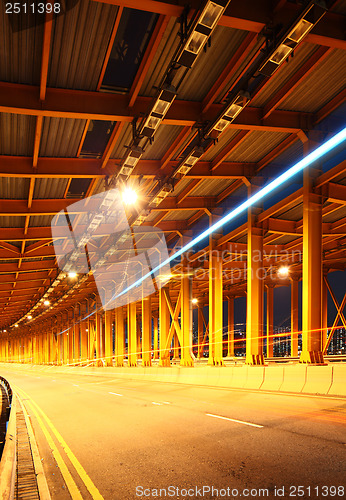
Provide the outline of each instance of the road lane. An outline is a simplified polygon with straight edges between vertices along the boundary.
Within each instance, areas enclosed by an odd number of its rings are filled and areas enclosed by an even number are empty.
[[[135,486],[164,488],[172,485],[183,487],[207,484],[222,488],[229,486],[240,489],[245,487],[266,488],[273,492],[275,487],[295,485],[341,485],[344,476],[346,399],[338,398],[315,397],[260,393],[254,391],[217,389],[153,382],[124,380],[111,376],[80,375],[71,371],[48,370],[17,365],[1,365],[0,373],[26,392],[51,420],[105,499],[135,499]],[[33,416],[34,431],[40,436],[39,446],[43,447],[42,439]],[[81,484],[82,498],[91,498],[86,489]],[[245,426],[232,420],[247,422],[264,427]],[[227,419],[210,418],[207,414],[217,415]],[[59,498],[59,490],[57,486],[55,498]],[[71,473],[79,484],[72,469]],[[47,474],[53,469],[48,467]]]

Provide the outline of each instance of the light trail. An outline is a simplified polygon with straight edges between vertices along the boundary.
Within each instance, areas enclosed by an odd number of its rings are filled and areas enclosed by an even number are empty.
[[[338,146],[346,139],[346,127],[328,140],[282,174],[238,206],[189,242],[155,268],[125,289],[117,295],[113,295],[109,302],[113,301],[125,294],[142,283],[145,279],[150,277],[161,268],[186,252],[195,245],[239,215],[246,211],[250,207],[281,186],[286,182],[309,166],[314,162],[318,160]]]

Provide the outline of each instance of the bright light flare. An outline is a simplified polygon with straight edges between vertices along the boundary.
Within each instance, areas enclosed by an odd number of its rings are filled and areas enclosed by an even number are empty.
[[[123,201],[126,205],[134,205],[137,200],[138,196],[135,190],[131,188],[125,188],[122,193],[122,197]]]
[[[69,272],[68,275],[69,278],[75,278],[77,277],[77,273],[75,272]]]
[[[198,298],[193,298],[192,301],[193,304],[197,304],[198,302]]]
[[[289,271],[290,273],[289,267],[285,266],[282,266],[278,269],[277,273],[280,278],[285,278],[289,276]]]
[[[15,326],[17,329],[19,325],[17,324],[15,324]]]
[[[44,303],[45,307],[46,306],[50,305],[50,301],[49,300],[45,300]]]
[[[32,318],[32,315],[28,315],[27,318],[29,320],[33,319]]]

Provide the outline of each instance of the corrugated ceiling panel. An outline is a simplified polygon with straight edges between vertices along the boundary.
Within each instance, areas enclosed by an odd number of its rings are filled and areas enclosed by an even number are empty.
[[[346,51],[339,49],[334,49],[331,55],[323,60],[313,72],[309,74],[302,84],[298,86],[286,100],[280,105],[280,109],[301,111],[304,112],[315,112],[317,111],[345,88],[346,78]]]
[[[203,156],[201,160],[204,161],[210,161],[214,159],[222,150],[239,132],[238,130],[228,128],[224,133],[223,133],[218,141],[215,146],[210,147],[210,149]]]
[[[34,194],[33,199],[56,199],[63,198],[64,193],[69,179],[47,178],[43,178],[41,179],[36,179],[34,189]]]
[[[30,227],[50,227],[53,216],[51,215],[42,215],[38,216],[34,216],[30,217],[29,226]]]
[[[164,220],[187,220],[197,212],[196,210],[170,210],[166,217],[165,216]]]
[[[97,85],[117,12],[118,7],[88,0],[79,0],[76,5],[65,14],[56,18],[53,29],[48,86],[88,90],[96,90]]]
[[[3,2],[0,12],[0,31],[1,35],[0,54],[0,80],[15,83],[30,84],[35,85],[39,84],[41,65],[43,34],[43,24],[37,24],[33,27],[29,27],[31,16],[21,15],[22,16],[5,14],[5,2]],[[12,30],[10,22],[13,22],[14,29]]]
[[[140,95],[152,96],[155,92],[154,86],[159,84],[170,62],[172,55],[178,44],[180,39],[178,33],[181,25],[177,22],[177,18],[171,18],[168,24],[148,71],[144,80],[140,91]]]
[[[29,186],[30,180],[27,178],[18,178],[0,177],[0,199],[26,199],[28,195]]]
[[[346,206],[340,206],[340,209],[337,210],[331,213],[324,217],[323,218],[323,222],[328,222],[332,223],[342,219],[346,217]]]
[[[114,148],[111,155],[111,158],[115,158],[120,159],[124,157],[125,157],[126,151],[128,150],[124,147],[130,145],[132,138],[132,124],[130,123],[125,123],[122,128],[121,132]]]
[[[202,52],[199,56],[193,68],[189,71],[186,79],[179,90],[179,99],[184,99],[196,101],[201,100],[206,96],[208,92],[244,39],[248,32],[240,30],[218,26],[213,34],[211,38],[211,48],[208,47],[206,53]]]
[[[181,180],[174,188],[174,191],[168,196],[172,196],[174,197],[179,195],[187,186],[191,181],[192,183],[192,179],[186,177],[182,179]]]
[[[244,162],[255,162],[259,161],[264,157],[286,138],[289,134],[273,132],[252,131],[227,158],[227,161]]]
[[[289,59],[289,63],[284,63],[280,68],[268,81],[268,82],[255,98],[251,102],[251,106],[262,107],[275,96],[275,92],[284,85],[301,66],[306,62],[316,49],[316,45],[309,43],[305,43],[300,45],[294,54],[294,57]]]
[[[297,202],[298,204],[294,207],[288,210],[284,211],[283,211],[278,215],[274,216],[277,218],[286,220],[297,221],[301,220],[303,216],[303,204],[299,202]]]
[[[25,217],[19,216],[0,216],[0,227],[20,228],[24,227],[25,219]]]
[[[197,187],[194,190],[191,196],[216,196],[221,193],[230,185],[234,182],[234,180],[218,179],[204,179],[202,183]]]
[[[161,124],[156,134],[152,145],[148,145],[146,150],[142,158],[145,159],[159,160],[163,157],[169,148],[172,143],[177,137],[182,129],[182,127],[173,125],[165,125]]]
[[[85,126],[86,120],[45,117],[44,119],[40,145],[40,156],[55,157],[76,157],[80,142]]]
[[[6,113],[0,113],[0,155],[23,156],[32,156],[33,152],[34,138],[36,118],[32,116],[18,115]]]

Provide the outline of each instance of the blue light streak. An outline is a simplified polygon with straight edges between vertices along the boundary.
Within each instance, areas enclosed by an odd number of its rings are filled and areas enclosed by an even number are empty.
[[[314,162],[318,160],[342,143],[346,138],[346,127],[338,133],[306,156],[301,160],[261,189],[226,215],[173,254],[150,272],[145,275],[117,295],[112,297],[109,301],[112,301],[128,292],[130,290],[136,287],[146,279],[161,268],[186,252],[198,243],[207,237],[221,227],[242,213],[269,194],[309,166]]]

